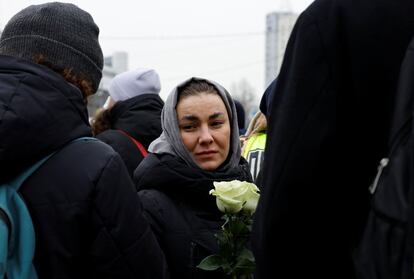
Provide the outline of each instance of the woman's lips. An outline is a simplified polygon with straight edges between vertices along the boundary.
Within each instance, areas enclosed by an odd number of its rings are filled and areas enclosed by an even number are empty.
[[[198,157],[207,158],[212,156],[216,154],[218,152],[214,150],[208,150],[206,151],[197,152],[196,155]]]

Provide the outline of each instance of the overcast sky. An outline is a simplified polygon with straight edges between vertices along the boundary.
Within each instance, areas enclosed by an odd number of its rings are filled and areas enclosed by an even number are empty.
[[[165,98],[172,88],[183,80],[193,76],[205,77],[217,81],[230,91],[232,85],[244,78],[252,85],[259,97],[264,92],[264,68],[265,18],[267,13],[283,9],[299,13],[307,7],[313,0],[179,0],[124,0],[110,1],[80,0],[72,2],[90,13],[100,28],[100,41],[105,57],[116,51],[127,51],[129,58],[128,68],[145,67],[153,68],[160,74],[162,86],[161,96]],[[0,0],[0,29],[4,26],[10,17],[20,10],[29,5],[43,3],[49,1]]]

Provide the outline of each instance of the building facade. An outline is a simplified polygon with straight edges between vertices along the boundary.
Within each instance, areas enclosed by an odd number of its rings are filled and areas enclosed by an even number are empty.
[[[118,74],[124,72],[128,70],[128,56],[126,52],[115,52],[110,56],[104,57],[104,65],[102,79],[100,83],[99,87],[96,93],[88,99],[88,112],[90,118],[94,117],[98,109],[102,107],[106,100],[109,95],[108,91],[111,80]]]
[[[287,43],[294,25],[297,19],[298,15],[291,12],[274,12],[267,14],[266,21],[265,66],[265,88],[276,78],[280,70]]]

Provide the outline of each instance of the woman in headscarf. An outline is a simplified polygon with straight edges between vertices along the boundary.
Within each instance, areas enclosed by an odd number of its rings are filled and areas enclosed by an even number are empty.
[[[209,194],[214,181],[229,181],[237,179],[243,181],[252,181],[246,161],[241,156],[238,127],[235,105],[229,93],[220,85],[212,81],[192,77],[178,86],[172,91],[167,99],[161,116],[163,132],[149,147],[150,154],[144,159],[135,171],[134,178],[139,195],[143,202],[144,211],[166,256],[172,278],[221,278],[220,270],[215,273],[195,268],[204,257],[217,252],[218,247],[215,235],[223,224],[222,213],[217,209],[215,198]]]

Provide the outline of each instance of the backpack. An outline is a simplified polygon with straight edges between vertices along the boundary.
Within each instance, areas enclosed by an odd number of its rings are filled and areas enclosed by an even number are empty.
[[[10,181],[0,185],[0,278],[17,279],[36,279],[37,275],[32,262],[34,256],[35,246],[35,236],[33,224],[28,210],[23,199],[18,192],[19,188],[25,181],[29,177],[47,161],[51,157],[58,151],[56,151],[40,160]],[[98,139],[87,137],[84,137],[73,140],[69,144],[80,140],[89,141]]]
[[[369,189],[371,196],[371,206],[362,236],[353,254],[353,260],[357,278],[372,279],[405,279],[414,278],[414,114],[414,38],[409,46],[402,64],[395,102],[393,123],[391,123],[389,151],[388,156],[382,159],[378,168],[378,173]]]

